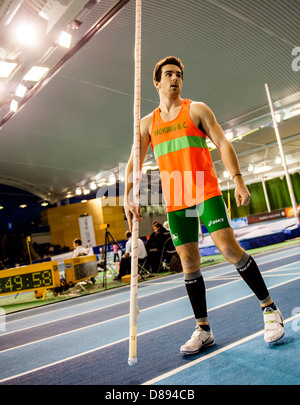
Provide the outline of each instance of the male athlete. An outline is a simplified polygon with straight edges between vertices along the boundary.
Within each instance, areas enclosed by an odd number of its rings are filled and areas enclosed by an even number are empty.
[[[214,243],[225,258],[234,265],[241,276],[259,300],[264,316],[264,338],[267,343],[272,343],[282,338],[284,334],[283,317],[271,298],[255,261],[250,255],[241,248],[230,225],[226,207],[213,168],[211,157],[206,142],[207,137],[216,145],[225,166],[235,182],[235,197],[237,206],[249,204],[250,194],[243,180],[236,154],[231,143],[226,138],[211,109],[202,102],[195,102],[180,98],[183,79],[183,64],[177,57],[167,57],[156,64],[153,77],[154,85],[157,90],[160,101],[159,107],[140,121],[140,166],[142,167],[150,142],[159,167],[164,195],[166,202],[167,216],[173,241],[181,260],[187,292],[196,320],[196,328],[190,339],[179,349],[183,355],[192,355],[197,353],[204,347],[212,346],[215,342],[213,333],[208,321],[206,300],[205,285],[200,269],[200,257],[198,241],[199,233],[199,216],[207,228]],[[132,198],[132,190],[133,152],[127,166],[124,205],[125,212],[131,230],[133,217],[140,219],[140,208],[133,205]]]

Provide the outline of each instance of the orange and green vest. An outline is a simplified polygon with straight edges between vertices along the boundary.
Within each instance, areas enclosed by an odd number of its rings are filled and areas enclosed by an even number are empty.
[[[162,187],[166,204],[167,212],[175,211],[196,205],[208,199],[222,194],[219,187],[217,178],[214,172],[211,158],[206,139],[206,134],[197,128],[193,123],[189,115],[189,111],[191,100],[184,99],[178,117],[168,122],[161,120],[160,111],[158,107],[153,113],[153,118],[151,136],[151,144],[160,172]]]

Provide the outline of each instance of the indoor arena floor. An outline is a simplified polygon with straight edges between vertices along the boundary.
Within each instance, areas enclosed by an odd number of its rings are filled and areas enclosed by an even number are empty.
[[[266,345],[263,338],[263,321],[262,312],[255,297],[230,264],[224,263],[207,267],[202,270],[206,285],[210,322],[217,344],[194,356],[184,357],[180,355],[179,348],[192,334],[195,324],[183,281],[183,273],[141,283],[138,288],[138,301],[140,313],[138,317],[138,361],[135,367],[128,366],[129,302],[129,286],[16,313],[6,316],[6,331],[0,333],[0,384],[13,385],[198,385],[299,385],[300,381],[300,243],[286,248],[255,255],[272,297],[280,309],[285,319],[285,337],[275,345]]]

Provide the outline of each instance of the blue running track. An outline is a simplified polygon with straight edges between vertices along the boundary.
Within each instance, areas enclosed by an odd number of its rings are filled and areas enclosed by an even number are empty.
[[[7,385],[202,385],[300,385],[300,244],[255,256],[271,294],[285,318],[285,336],[277,345],[266,345],[263,339],[263,323],[262,312],[255,297],[230,264],[213,265],[202,269],[206,285],[210,322],[217,344],[194,356],[182,358],[178,349],[192,334],[195,324],[183,281],[183,274],[177,274],[158,280],[151,280],[139,284],[138,293],[139,310],[138,323],[138,364],[134,367],[128,367],[129,299],[129,287],[123,287],[115,290],[83,297],[13,314],[6,316],[6,331],[0,333],[0,385]]]

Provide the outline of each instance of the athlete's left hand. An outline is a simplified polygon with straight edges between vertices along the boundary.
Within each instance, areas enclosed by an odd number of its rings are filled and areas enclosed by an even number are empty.
[[[244,184],[242,185],[237,185],[237,186],[235,190],[235,196],[237,207],[240,207],[241,205],[246,206],[248,205],[250,201],[251,195],[249,191],[245,185]]]

